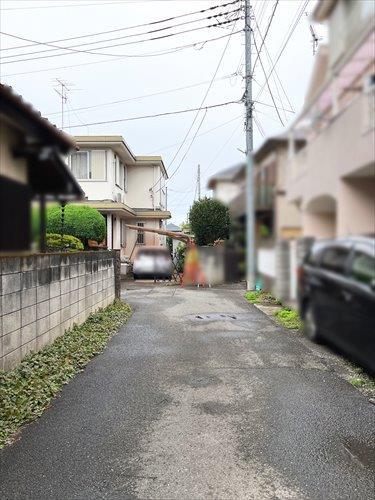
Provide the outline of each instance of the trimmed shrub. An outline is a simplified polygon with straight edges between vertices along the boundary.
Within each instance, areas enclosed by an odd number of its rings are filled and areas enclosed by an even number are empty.
[[[217,240],[223,240],[228,239],[231,221],[228,207],[216,199],[208,198],[207,197],[195,202],[191,208],[189,214],[189,220],[191,229],[195,237],[196,244],[200,246],[213,244]]]
[[[61,215],[62,211],[61,207],[49,207],[47,210],[47,233],[61,234],[62,233],[71,235],[81,240],[86,248],[88,240],[93,240],[99,243],[103,241],[106,235],[106,225],[104,217],[96,209],[86,205],[68,205],[65,207],[64,224],[62,229]]]
[[[72,252],[77,251],[81,251],[85,249],[81,241],[77,238],[73,236],[69,235],[65,235],[61,236],[60,234],[48,233],[50,234],[46,234],[46,241],[47,251],[51,252],[60,251]]]

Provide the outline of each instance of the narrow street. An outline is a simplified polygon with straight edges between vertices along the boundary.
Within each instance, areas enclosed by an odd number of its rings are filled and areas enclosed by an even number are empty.
[[[373,475],[374,453],[371,447],[375,408],[362,394],[339,377],[334,370],[335,357],[323,348],[314,346],[295,333],[285,331],[243,298],[243,291],[235,287],[192,290],[160,285],[134,284],[123,292],[123,298],[132,305],[134,312],[129,322],[110,342],[104,353],[94,359],[82,373],[75,377],[38,421],[24,428],[16,442],[1,452],[0,498],[35,499],[54,498],[67,499],[126,498],[159,499],[274,499],[278,498],[371,499],[374,491]]]

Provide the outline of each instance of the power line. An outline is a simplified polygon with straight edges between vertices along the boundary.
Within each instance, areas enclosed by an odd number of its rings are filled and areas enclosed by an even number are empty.
[[[123,0],[122,1],[114,2],[104,2],[98,3],[82,4],[74,3],[76,4],[54,5],[41,6],[19,7],[4,7],[0,8],[0,11],[10,11],[21,10],[44,9],[52,8],[75,7],[97,6],[112,5],[122,5],[127,2]]]
[[[294,114],[295,112],[294,110],[283,108],[285,107],[275,106],[272,104],[261,102],[262,101],[253,100],[253,102],[261,105],[269,107],[276,108],[285,112],[292,113]]]
[[[224,142],[210,162],[202,171],[202,175],[208,172],[211,167],[217,159],[221,154],[227,145],[229,143],[236,133],[241,125],[241,121],[239,124],[237,124],[235,128],[225,142]],[[186,195],[187,195],[193,191],[191,190],[187,191],[184,191],[185,196],[184,196],[178,200],[181,202],[177,205],[179,205],[186,199]],[[171,203],[177,198],[174,198],[174,200],[172,198]]]
[[[264,37],[261,36],[262,40],[262,42],[259,49],[259,53],[258,53],[254,63],[253,66],[252,75],[254,74],[257,62],[259,58],[262,49],[270,29],[279,1],[280,0],[276,0],[275,4],[268,23],[265,33]],[[258,28],[258,29],[260,33],[259,26]]]
[[[189,128],[182,142],[171,161],[169,168],[171,167],[186,141],[198,117],[200,110],[203,109],[203,105],[209,93],[217,74],[229,44],[231,37],[230,35],[225,45],[217,65],[215,71],[206,91],[192,123]],[[190,149],[204,120],[206,113],[205,113],[203,118],[185,154],[177,167],[170,177],[174,175],[178,170],[181,167],[182,163]],[[161,176],[158,181],[153,185],[151,189],[152,189],[161,181]],[[232,36],[236,23],[236,19],[232,28],[231,34]]]
[[[243,115],[239,115],[239,116],[225,122],[224,122],[217,126],[209,129],[196,136],[200,137],[209,133],[215,130],[235,121],[241,117]],[[158,147],[160,148],[154,150],[147,153],[147,155],[150,155],[154,153],[167,150],[180,144],[180,142],[179,142],[163,147]]]
[[[176,92],[182,90],[193,88],[209,83],[209,81],[205,81],[190,85],[151,93],[129,98],[93,105],[76,108],[71,109],[71,111],[83,111],[122,103],[129,102],[155,96],[160,95]],[[45,113],[44,116],[50,116],[57,115],[61,114],[61,111],[55,111],[57,112]],[[232,77],[233,75],[234,74],[228,75],[219,78],[215,80],[217,81],[225,80]]]
[[[58,70],[61,69],[67,69],[86,66],[93,65],[110,62],[116,62],[119,60],[126,58],[145,58],[170,54],[179,51],[201,45],[203,49],[205,44],[238,34],[238,33],[242,33],[242,30],[238,30],[231,34],[227,34],[212,38],[195,42],[189,44],[176,47],[162,51],[151,53],[144,54],[140,54],[120,55],[112,56],[113,58],[104,60],[85,63],[54,67],[30,71],[24,72],[20,72],[3,75],[3,77],[19,76],[24,75],[29,75],[34,73],[38,73]]]
[[[305,0],[304,4],[299,8],[299,14],[297,9],[297,17],[295,21],[291,23],[288,30],[282,46],[276,59],[271,69],[266,78],[266,80],[261,88],[258,93],[256,98],[259,98],[263,91],[278,62],[286,47],[298,24],[310,0]]]
[[[287,101],[291,111],[294,112],[294,110],[289,98],[287,94],[280,78],[276,69],[275,70],[275,77],[277,78],[274,78],[275,86],[277,90],[279,98],[279,101],[283,104],[281,97],[279,93],[277,84],[276,79],[277,79]],[[263,41],[263,43],[265,52],[268,60],[271,66],[272,66],[273,62],[270,55],[268,50],[267,47]],[[259,34],[261,38],[262,37],[260,28],[258,24],[257,19],[254,12],[254,20]],[[254,76],[252,76],[252,77],[255,82]],[[260,87],[260,85],[257,81],[256,84],[257,82]],[[284,112],[286,111],[284,108]],[[264,42],[264,37],[263,40]]]
[[[141,27],[149,26],[162,23],[197,14],[201,14],[210,11],[236,4],[242,0],[235,0],[228,3],[217,5],[204,9],[187,13],[182,14],[175,16],[145,23],[105,31],[71,37],[44,42],[40,43],[54,43],[63,41],[67,41],[84,38],[102,35]],[[36,44],[34,43],[20,46],[1,49],[1,51],[10,50],[34,46]]]
[[[72,125],[71,128],[75,128],[83,126],[103,125],[104,124],[125,122],[158,117],[173,115],[181,114],[189,112],[212,109],[221,107],[233,104],[238,104],[242,101],[228,101],[226,102],[195,108],[186,109],[169,112],[161,113],[150,115],[146,115],[134,117],[124,118],[113,120],[104,121],[98,122],[75,124]]]
[[[234,19],[200,27],[169,34],[164,35],[125,43],[108,45],[109,46],[98,47],[91,50],[101,50],[103,49],[136,44],[154,41],[181,35],[192,32],[198,31],[204,29],[217,27],[221,26],[237,21],[240,17]],[[54,54],[15,60],[2,62],[2,64],[11,64],[20,62],[24,62],[55,57],[71,55],[79,53],[83,53],[90,54],[98,56],[107,56],[118,57],[123,55],[119,54],[98,53],[91,51],[67,49],[72,52],[59,54]],[[23,40],[31,41],[38,43],[37,41],[28,39],[14,35],[3,32],[0,32],[0,34]]]
[[[273,104],[275,108],[280,121],[283,126],[284,126],[284,123],[282,119],[278,109],[276,105],[274,97],[267,78],[265,70],[263,64],[257,45],[256,41],[254,36],[253,36],[253,40],[254,44],[258,57],[258,59],[261,65],[262,70],[266,79],[266,81],[268,88]],[[253,34],[254,35],[254,31]]]
[[[48,42],[33,41],[35,45],[49,46],[54,48],[30,52],[23,52],[19,54],[12,54],[1,57],[1,59],[6,59],[31,55],[35,55],[47,52],[55,52],[58,50],[65,50],[75,52],[92,53],[85,50],[76,50],[75,48],[118,40],[147,35],[173,29],[180,26],[209,20],[214,18],[216,19],[220,17],[239,12],[240,8],[235,10],[220,13],[206,17],[187,21],[170,26],[166,26],[152,30],[140,33],[134,33],[117,37],[102,40],[98,40],[69,46],[61,46]],[[27,41],[32,41],[29,39],[13,35],[8,33],[2,33],[4,35]],[[92,51],[101,49],[101,47],[94,47]],[[110,46],[102,47],[103,48],[112,47]],[[196,29],[202,29],[201,27]]]

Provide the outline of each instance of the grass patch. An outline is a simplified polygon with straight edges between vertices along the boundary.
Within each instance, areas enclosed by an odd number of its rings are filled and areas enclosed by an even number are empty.
[[[358,377],[351,377],[353,378],[349,379],[349,383],[355,387],[363,387],[366,383],[367,382],[363,379]]]
[[[103,351],[109,339],[129,317],[131,313],[130,306],[119,300],[108,306],[90,315],[82,325],[76,325],[54,341],[50,346],[46,346],[38,352],[28,355],[14,370],[7,372],[0,371],[0,448],[4,447],[23,424],[33,421],[41,415],[56,395],[69,380],[77,373],[83,370],[92,357]]]
[[[271,293],[262,290],[260,291],[250,291],[246,292],[245,297],[249,302],[253,304],[266,305],[270,305],[274,306],[281,305],[280,301],[274,297],[273,297]]]
[[[348,379],[348,382],[353,386],[357,388],[361,388],[375,393],[375,378],[371,377],[363,371],[364,370],[360,367],[351,363],[352,367],[355,371],[357,375]]]
[[[301,329],[303,325],[302,321],[297,311],[291,309],[287,307],[283,307],[283,308],[276,312],[275,315],[276,320],[284,327],[288,329]]]

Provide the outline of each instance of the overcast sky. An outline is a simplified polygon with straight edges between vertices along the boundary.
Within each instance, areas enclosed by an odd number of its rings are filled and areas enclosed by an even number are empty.
[[[133,121],[68,128],[70,126],[199,107],[228,41],[229,37],[173,53],[149,57],[111,57],[110,53],[118,56],[148,54],[229,34],[234,26],[206,28],[161,40],[134,44],[128,42],[148,38],[151,34],[76,48],[88,50],[103,45],[128,44],[101,50],[106,56],[79,53],[57,56],[63,51],[53,51],[2,59],[1,80],[12,87],[52,122],[61,127],[61,114],[53,114],[60,111],[60,99],[54,90],[56,77],[68,82],[71,89],[65,115],[66,131],[73,134],[121,134],[136,155],[161,154],[170,173],[178,166],[204,114],[200,113],[188,140],[172,164],[171,163],[196,114],[191,113]],[[105,2],[97,0],[1,0],[1,31],[36,41],[51,41],[138,25],[226,3],[232,0],[122,0]],[[234,104],[208,110],[197,136],[180,168],[169,182],[169,205],[174,223],[182,223],[195,195],[197,164],[201,165],[203,194],[209,176],[244,159],[244,151],[243,104]],[[308,17],[304,14],[277,65],[277,73],[293,108],[298,112],[302,105],[314,59]],[[231,36],[214,84],[204,102],[208,105],[239,100],[243,94],[243,32]],[[265,45],[272,60],[276,58],[295,15],[305,2],[298,0],[280,0]],[[55,42],[61,45],[74,45],[123,36],[206,17],[210,12],[177,19],[163,25],[149,26],[65,42]],[[256,103],[256,119],[266,137],[284,130],[273,107]],[[275,4],[275,0],[257,0],[252,2],[261,32],[264,33]],[[72,109],[118,101],[202,83],[207,82],[190,88],[116,104],[71,112]],[[270,86],[277,103],[289,109],[289,104],[278,83],[271,77]],[[0,40],[2,49],[30,43],[3,35]],[[46,45],[1,52],[5,56],[50,49]],[[254,76],[254,97],[265,80],[259,61]],[[205,20],[173,28],[173,32],[202,27],[217,21]],[[254,146],[258,147],[264,139],[255,123]],[[272,106],[270,94],[266,89],[257,100]],[[281,112],[281,118],[287,127],[293,119],[294,114]],[[263,47],[261,57],[266,73],[271,66]],[[237,9],[236,4],[213,11],[219,13]],[[238,20],[233,32],[243,29],[243,20]],[[305,10],[311,14],[315,2],[311,0]],[[48,55],[55,55],[29,61],[19,60]],[[318,26],[318,33],[323,35],[322,29]],[[229,78],[220,78],[239,73]]]

